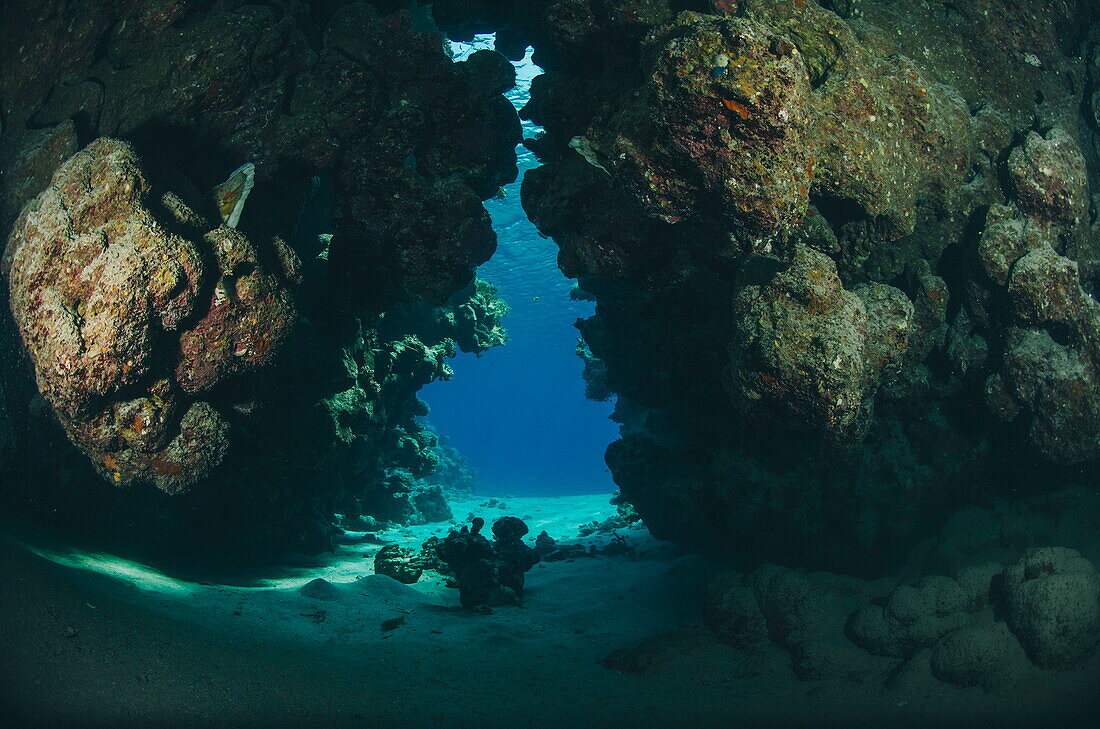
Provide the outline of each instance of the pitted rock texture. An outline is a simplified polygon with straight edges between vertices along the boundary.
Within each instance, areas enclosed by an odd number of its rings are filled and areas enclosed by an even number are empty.
[[[688,13],[647,39],[643,54],[651,64],[644,92],[625,95],[611,118],[595,120],[590,135],[597,150],[606,156],[611,170],[656,217],[672,223],[703,209],[715,209],[758,233],[794,226],[804,216],[813,165],[807,136],[810,81],[794,45],[765,26],[738,19],[721,19]],[[630,123],[643,117],[653,120],[653,126]]]
[[[410,13],[364,2],[332,3],[308,13],[297,3],[279,1],[262,5],[198,2],[181,4],[179,12],[164,13],[157,0],[66,7],[55,15],[39,4],[20,2],[11,12],[2,40],[14,50],[3,62],[0,95],[8,106],[4,131],[0,136],[0,161],[16,160],[27,143],[18,130],[40,129],[78,117],[90,136],[118,136],[167,156],[204,189],[224,180],[224,158],[254,162],[266,190],[249,203],[253,226],[288,237],[310,175],[330,174],[336,187],[333,259],[341,261],[345,297],[383,312],[399,301],[428,299],[439,305],[474,278],[474,269],[495,250],[495,235],[480,203],[517,176],[514,148],[521,136],[517,114],[502,93],[514,84],[514,70],[501,55],[486,50],[459,64],[447,57],[440,34],[415,28]],[[41,55],[15,57],[18,48],[39,47]],[[21,191],[4,190],[0,198],[20,197]]]
[[[949,634],[934,646],[930,656],[930,668],[933,675],[946,683],[962,687],[980,686],[988,690],[994,690],[1010,684],[1018,677],[1027,660],[1019,642],[1005,623],[997,622],[992,624],[969,626]]]
[[[882,605],[871,604],[853,613],[848,628],[854,642],[872,654],[908,658],[919,651],[932,645],[946,634],[967,624],[972,614],[989,603],[991,579],[999,569],[1000,565],[984,565],[980,567],[964,569],[953,579],[938,575],[922,578],[916,585],[903,585],[894,590]]]
[[[1031,131],[1022,145],[1014,147],[1008,160],[1008,171],[1012,187],[1019,205],[1023,212],[1042,220],[1075,228],[1085,222],[1089,206],[1086,162],[1076,140],[1059,127],[1055,127],[1044,136]]]
[[[1029,442],[1042,456],[1059,463],[1079,463],[1100,457],[1100,306],[1084,288],[1079,265],[1072,255],[1084,255],[1080,232],[1088,205],[1084,161],[1078,143],[1057,127],[1044,138],[1032,133],[1011,152],[1007,165],[1017,200],[1010,204],[991,207],[979,246],[979,258],[996,291],[1005,293],[1009,311],[1000,313],[1003,335],[1000,368],[987,379],[984,392],[990,409],[997,418],[1023,428]]]
[[[226,450],[228,422],[202,395],[231,376],[264,367],[290,332],[297,315],[289,289],[298,263],[279,241],[270,243],[272,257],[278,249],[285,267],[272,270],[261,263],[257,249],[241,232],[219,227],[200,237],[173,233],[186,227],[175,221],[160,222],[153,212],[158,194],[167,198],[171,193],[156,190],[143,171],[141,161],[130,144],[107,138],[98,140],[59,167],[47,190],[27,205],[16,224],[5,253],[12,313],[34,365],[40,392],[54,408],[69,435],[106,478],[123,485],[139,481],[151,482],[167,492],[177,492],[204,478],[220,463]],[[201,218],[177,199],[172,205],[188,223],[201,223]],[[221,262],[220,269],[209,264],[210,258]]]

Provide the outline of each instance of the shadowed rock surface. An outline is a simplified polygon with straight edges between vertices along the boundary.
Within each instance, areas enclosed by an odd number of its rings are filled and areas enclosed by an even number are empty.
[[[777,0],[564,0],[554,3],[442,0],[430,8],[437,27],[455,39],[494,30],[503,55],[518,58],[530,43],[544,69],[522,114],[546,130],[526,143],[544,164],[526,176],[522,199],[531,218],[560,248],[560,265],[597,304],[597,315],[580,323],[592,395],[615,398],[623,436],[607,450],[607,461],[623,493],[657,536],[755,564],[775,559],[873,574],[887,568],[959,506],[1088,484],[1100,437],[1094,280],[1099,270],[1095,219],[1097,39],[1091,2],[997,4],[988,0],[794,3]],[[235,331],[237,314],[187,331],[173,379],[188,399],[205,392],[228,423],[219,472],[197,479],[182,511],[218,532],[257,522],[296,525],[294,543],[323,546],[331,509],[347,518],[422,519],[436,500],[416,495],[433,462],[433,436],[418,423],[417,387],[448,374],[444,361],[455,345],[474,352],[502,341],[500,304],[472,275],[495,245],[481,201],[514,176],[519,124],[503,95],[515,78],[502,54],[484,50],[454,64],[428,16],[385,2],[268,3],[194,2],[15,5],[5,28],[0,159],[13,171],[0,190],[3,215],[11,222],[47,186],[58,164],[99,137],[124,138],[142,160],[173,172],[180,200],[197,199],[244,160],[256,163],[257,181],[239,230],[249,242],[283,237],[302,261],[294,335],[260,362],[229,360],[214,331]],[[29,441],[17,468],[63,493],[80,492],[81,467],[44,465]],[[22,374],[4,388],[12,419],[32,421],[31,392]]]
[[[171,551],[196,560],[205,550],[246,560],[328,548],[335,518],[416,521],[450,518],[437,488],[420,484],[437,463],[435,434],[417,420],[427,409],[415,396],[420,386],[451,375],[446,358],[502,344],[504,306],[489,283],[475,281],[475,267],[492,255],[496,239],[481,201],[515,178],[519,120],[503,93],[514,84],[514,70],[504,58],[486,50],[459,64],[448,58],[441,35],[388,3],[339,2],[247,4],[226,0],[149,1],[94,3],[8,3],[0,29],[0,167],[0,225],[14,227],[6,258],[16,327],[4,326],[4,397],[15,427],[3,492],[18,514],[107,539],[110,546]],[[219,226],[208,192],[244,161],[254,163],[257,178],[236,231]],[[36,400],[30,365],[62,428]],[[65,444],[66,436],[88,455],[104,482]],[[29,361],[20,357],[19,330],[28,344]],[[79,217],[71,230],[61,216]]]
[[[40,392],[53,407],[68,434],[106,478],[122,486],[149,481],[165,492],[176,493],[209,476],[222,460],[228,445],[229,422],[202,397],[223,381],[264,367],[289,335],[296,317],[290,289],[298,278],[298,259],[278,238],[260,250],[236,229],[212,225],[170,191],[154,193],[135,152],[125,143],[103,137],[60,166],[48,189],[25,207],[8,242],[3,264],[10,283],[12,312],[34,365]],[[155,219],[153,205],[172,217],[164,224]]]
[[[622,435],[605,456],[616,481],[655,535],[752,564],[774,560],[869,573],[885,570],[959,506],[1093,482],[1100,408],[1094,371],[1096,311],[1092,296],[1099,242],[1090,192],[1097,175],[1096,62],[1095,4],[1085,2],[999,3],[990,0],[825,2],[772,0],[514,2],[447,0],[433,4],[436,20],[454,36],[496,30],[499,48],[514,56],[529,43],[543,69],[521,114],[546,130],[526,143],[544,164],[525,177],[522,200],[533,221],[560,246],[560,265],[597,303],[597,315],[579,324],[594,396],[615,395]]]
[[[0,12],[0,216],[6,317],[0,321],[0,513],[57,565],[1,544],[0,610],[0,696],[50,724],[151,716],[163,721],[438,726],[914,725],[1059,724],[1074,711],[1095,725],[1100,655],[1100,307],[1100,6],[1091,0],[109,0],[11,0]],[[523,142],[542,165],[525,176],[521,201],[596,314],[578,323],[587,395],[614,403],[621,436],[605,452],[617,485],[614,513],[596,498],[461,499],[462,527],[447,500],[473,484],[473,470],[431,430],[419,389],[452,375],[448,359],[505,344],[505,302],[476,273],[497,245],[483,202],[515,179],[521,117],[542,129]],[[223,225],[214,189],[251,163],[256,179],[240,219]],[[544,71],[518,117],[507,96],[529,44]],[[498,48],[455,61],[448,41],[492,31]],[[258,589],[258,562],[275,561],[279,576]],[[473,509],[522,514],[486,523]]]

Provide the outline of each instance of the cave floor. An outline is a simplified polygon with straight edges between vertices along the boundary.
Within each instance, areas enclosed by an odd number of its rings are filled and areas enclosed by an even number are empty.
[[[248,587],[175,580],[147,567],[101,555],[49,552],[12,541],[0,543],[0,699],[19,726],[178,726],[211,727],[264,726],[475,727],[946,726],[989,727],[1069,726],[1097,696],[1100,656],[1074,671],[1033,671],[1011,688],[992,693],[952,688],[933,679],[896,685],[884,680],[799,682],[791,672],[789,654],[775,646],[750,652],[712,642],[698,626],[700,588],[715,566],[653,540],[641,527],[623,531],[636,553],[538,564],[530,573],[522,607],[500,607],[488,616],[460,610],[456,592],[431,572],[412,587],[370,572],[377,541],[351,541],[321,563],[269,576]],[[577,525],[612,515],[606,495],[550,498],[508,498],[506,513],[526,518],[533,535],[544,529],[558,539],[605,545],[609,535],[577,538]],[[611,652],[675,630],[679,632],[642,676],[618,672],[599,663]],[[380,532],[381,539],[416,546],[432,534],[445,534],[449,525],[437,524]],[[480,497],[451,503],[457,518],[474,511],[493,522]],[[300,586],[320,576],[334,585],[325,597],[307,597]],[[396,629],[382,630],[382,622],[404,618]]]

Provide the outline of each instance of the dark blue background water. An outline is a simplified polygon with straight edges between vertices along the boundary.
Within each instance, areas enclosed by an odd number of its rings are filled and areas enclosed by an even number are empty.
[[[510,335],[507,344],[478,357],[462,354],[452,362],[455,378],[427,386],[420,395],[431,407],[430,423],[464,454],[478,472],[480,493],[522,495],[609,492],[615,489],[602,458],[605,447],[617,436],[616,425],[607,419],[612,405],[585,400],[581,361],[574,353],[578,336],[573,321],[592,314],[592,303],[569,300],[572,284],[556,267],[557,246],[551,241],[540,237],[521,209],[518,182],[506,188],[506,197],[485,203],[498,235],[498,252],[480,269],[480,277],[494,283],[511,309],[503,321]],[[540,71],[528,59],[517,64],[518,85],[509,95],[518,108],[526,102],[531,78]],[[475,47],[491,47],[492,36],[482,36],[473,46],[454,44],[456,61]],[[520,175],[538,163],[520,146]],[[538,130],[525,124],[525,135],[530,136]]]

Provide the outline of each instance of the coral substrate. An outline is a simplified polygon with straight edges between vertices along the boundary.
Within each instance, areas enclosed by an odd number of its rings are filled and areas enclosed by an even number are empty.
[[[881,574],[961,507],[1091,485],[1100,452],[1100,312],[1092,296],[1100,258],[1096,202],[1100,38],[1094,2],[687,0],[455,0],[249,4],[227,0],[86,3],[13,3],[1,30],[0,224],[12,227],[5,257],[12,313],[30,361],[5,354],[3,453],[16,497],[114,519],[121,504],[156,516],[141,523],[201,542],[242,531],[253,542],[324,548],[333,512],[366,523],[443,517],[437,484],[420,494],[437,458],[415,391],[447,373],[446,356],[501,344],[503,304],[474,273],[496,244],[482,201],[514,178],[519,122],[504,94],[528,45],[543,69],[521,114],[545,130],[526,142],[543,164],[525,177],[522,203],[598,313],[579,324],[589,394],[615,402],[622,435],[606,456],[624,498],[657,536],[754,565],[771,561]],[[255,164],[256,182],[237,229],[220,223],[207,193],[245,161]],[[456,40],[495,31],[498,47],[453,63],[441,32]],[[87,455],[103,483],[62,442],[62,431]]]
[[[597,304],[595,316],[579,324],[589,392],[599,400],[615,395],[622,436],[605,454],[615,480],[655,535],[754,565],[768,560],[880,575],[960,506],[1093,484],[1100,447],[1100,396],[1096,372],[1100,311],[1092,297],[1100,251],[1094,190],[1098,173],[1100,42],[1095,3],[895,0],[654,0],[645,2],[442,0],[433,4],[437,23],[456,38],[494,30],[498,49],[515,58],[530,44],[543,69],[521,114],[545,130],[527,143],[544,164],[524,177],[523,204],[533,221],[560,246],[560,266]]]
[[[12,321],[3,325],[3,494],[13,514],[56,521],[66,530],[116,534],[120,543],[153,545],[191,556],[209,552],[247,559],[328,548],[335,516],[400,522],[450,519],[439,481],[425,484],[439,460],[434,433],[420,419],[427,409],[415,394],[425,384],[451,375],[445,361],[459,349],[476,352],[504,343],[503,304],[490,284],[475,279],[475,268],[493,254],[496,239],[482,202],[515,177],[520,121],[504,94],[515,82],[508,60],[489,50],[454,63],[439,32],[389,3],[340,2],[251,4],[229,0],[129,0],[103,3],[8,2],[0,29],[0,224],[7,242],[4,265]],[[254,165],[255,182],[236,227],[224,223],[210,191],[246,162]]]

